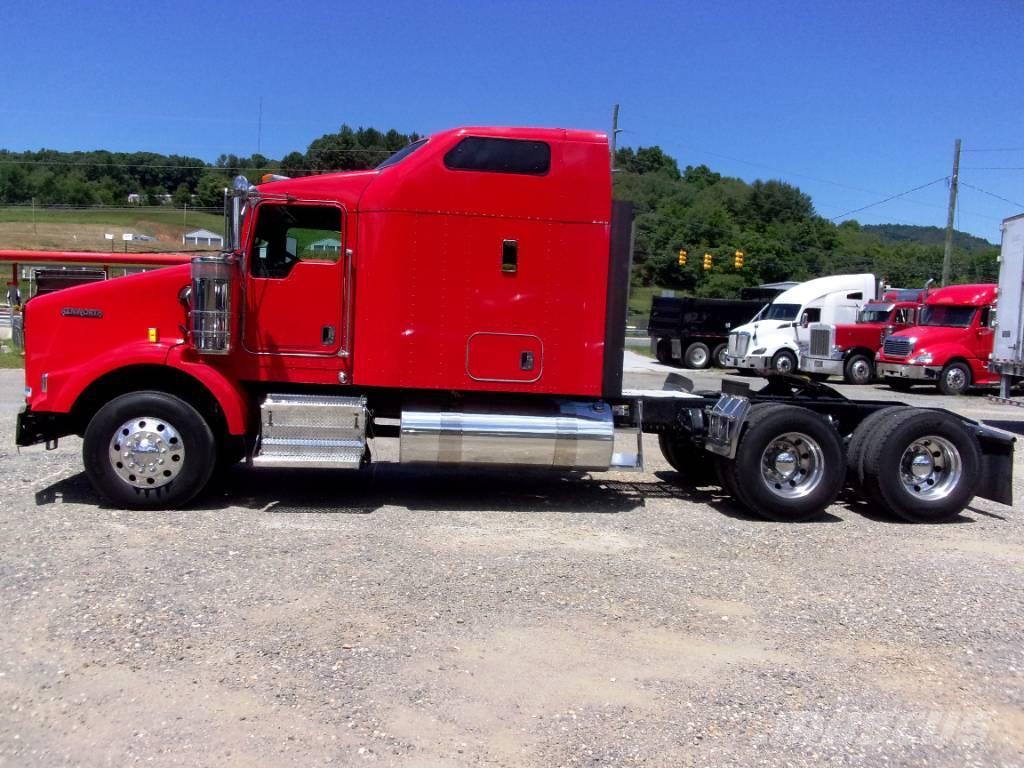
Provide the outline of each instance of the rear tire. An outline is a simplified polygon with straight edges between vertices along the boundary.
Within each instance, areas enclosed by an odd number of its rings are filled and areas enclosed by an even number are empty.
[[[707,344],[700,342],[693,342],[686,348],[683,359],[684,365],[687,368],[700,370],[708,368],[711,362],[711,352]]]
[[[920,409],[904,408],[888,414],[881,420],[863,448],[863,489],[866,495],[879,506],[911,522],[934,523],[947,521],[956,517],[974,497],[980,476],[981,452],[976,439],[956,417],[949,413]]]
[[[845,478],[845,464],[842,446],[838,435],[827,420],[804,408],[777,404],[764,404],[753,407],[738,446],[735,460],[724,464],[721,471],[728,476],[728,484],[745,507],[765,518],[782,522],[796,522],[820,517],[839,494]]]
[[[660,450],[668,463],[688,484],[699,485],[710,479],[712,484],[714,476],[712,464],[715,455],[695,445],[684,435],[663,434],[658,436]]]
[[[119,396],[102,406],[89,422],[84,435],[83,457],[86,473],[96,490],[116,506],[134,509],[173,509],[185,505],[207,485],[217,460],[216,440],[208,424],[194,407],[176,396],[156,391],[140,391]]]
[[[712,362],[715,367],[720,368],[724,368],[728,367],[727,359],[728,355],[728,347],[727,343],[720,343],[713,348],[712,355]]]
[[[895,412],[901,410],[901,405],[883,408],[868,415],[854,430],[847,447],[847,484],[856,489],[860,489],[863,481],[863,459],[864,447],[869,440],[875,436],[879,424]]]
[[[844,365],[844,379],[846,383],[854,385],[863,385],[870,384],[873,380],[875,375],[874,362],[866,354],[860,353],[856,353],[848,358]]]
[[[957,361],[947,364],[942,370],[937,384],[940,392],[945,395],[960,395],[965,393],[971,385],[972,381],[971,371],[967,364]]]
[[[664,338],[658,340],[656,344],[656,359],[661,363],[667,365],[673,365],[671,339]]]

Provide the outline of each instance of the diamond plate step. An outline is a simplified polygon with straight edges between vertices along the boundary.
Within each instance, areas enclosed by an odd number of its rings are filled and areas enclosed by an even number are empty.
[[[289,394],[268,394],[261,406],[261,438],[258,451],[253,460],[254,465],[265,467],[321,467],[357,469],[361,466],[366,449],[366,426],[368,417],[365,397]]]

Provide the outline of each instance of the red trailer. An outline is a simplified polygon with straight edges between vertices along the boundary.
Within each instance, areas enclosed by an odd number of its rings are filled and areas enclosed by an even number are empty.
[[[464,128],[440,133],[406,147],[375,170],[272,181],[253,187],[241,178],[232,197],[230,249],[183,265],[36,298],[27,308],[26,406],[18,421],[18,444],[55,444],[65,434],[83,435],[83,459],[90,479],[114,504],[161,509],[185,504],[204,488],[215,469],[244,458],[258,466],[357,469],[371,460],[374,440],[398,438],[401,463],[511,465],[594,471],[642,467],[642,432],[656,433],[668,461],[689,481],[704,482],[717,471],[721,484],[743,504],[768,518],[791,520],[819,515],[835,499],[848,475],[878,504],[914,520],[938,520],[957,514],[975,494],[1010,503],[1013,438],[947,412],[847,400],[834,391],[793,377],[776,377],[757,394],[737,381],[721,393],[691,392],[685,386],[650,392],[622,391],[622,363],[630,258],[631,208],[612,201],[607,137],[587,130]],[[934,457],[921,446],[931,435],[941,435],[951,450]]]

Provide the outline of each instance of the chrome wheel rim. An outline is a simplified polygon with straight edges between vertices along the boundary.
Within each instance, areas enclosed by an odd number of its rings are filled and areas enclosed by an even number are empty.
[[[899,470],[901,483],[912,496],[926,500],[936,500],[946,498],[960,485],[963,472],[963,465],[959,450],[948,440],[941,437],[928,435],[917,439],[908,446],[901,457]]]
[[[132,487],[144,489],[160,488],[172,482],[181,472],[185,459],[185,446],[177,429],[167,420],[151,416],[142,416],[123,423],[114,433],[110,442],[108,456],[112,469],[121,480]]]
[[[860,359],[853,363],[851,370],[853,380],[858,383],[866,383],[870,378],[871,373],[870,366],[867,361]]]
[[[775,368],[777,372],[785,374],[792,373],[794,366],[792,359],[787,355],[782,355],[776,362]]]
[[[693,351],[689,356],[689,363],[695,367],[700,367],[706,364],[708,357],[708,353],[701,349]]]
[[[960,367],[953,367],[946,372],[945,379],[947,385],[951,390],[961,391],[966,388],[967,381],[965,372]]]
[[[725,347],[719,352],[717,362],[719,367],[723,367],[723,368],[727,366],[728,351]]]
[[[760,464],[761,480],[772,493],[784,499],[794,499],[801,498],[809,494],[820,485],[825,472],[823,452],[818,442],[806,434],[793,432],[780,435],[772,440],[762,453]]]

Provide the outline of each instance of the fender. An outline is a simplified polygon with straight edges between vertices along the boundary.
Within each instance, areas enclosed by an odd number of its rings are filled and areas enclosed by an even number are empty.
[[[174,345],[144,342],[135,342],[109,350],[88,365],[78,365],[70,369],[48,372],[47,392],[38,391],[32,399],[31,406],[33,411],[69,413],[87,388],[102,377],[117,371],[135,366],[152,366],[167,367],[187,375],[201,384],[214,398],[223,413],[230,435],[246,435],[248,423],[247,397],[238,384],[207,364],[188,359],[187,348],[179,344]]]
[[[223,372],[196,358],[194,351],[185,345],[177,345],[169,350],[166,360],[167,365],[184,372],[201,383],[214,397],[224,415],[229,434],[243,437],[248,432],[249,412],[249,399],[236,380],[225,376]]]

